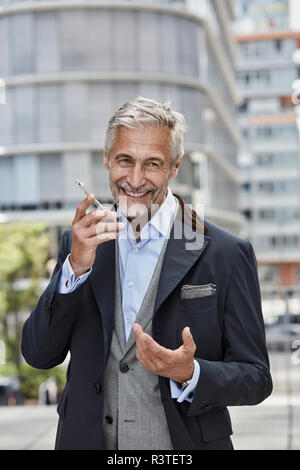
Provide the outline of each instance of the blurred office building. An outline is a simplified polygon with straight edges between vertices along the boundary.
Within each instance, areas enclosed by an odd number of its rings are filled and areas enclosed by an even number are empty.
[[[237,161],[238,149],[242,140],[237,111],[241,101],[235,77],[236,45],[231,25],[235,17],[233,0],[105,1],[90,0],[84,1],[24,1],[2,0],[0,12],[0,75],[6,83],[6,105],[0,105],[0,218],[1,222],[19,220],[45,220],[53,230],[61,230],[71,222],[77,203],[84,197],[73,182],[78,177],[103,203],[111,203],[111,196],[107,175],[102,163],[103,137],[107,121],[120,105],[138,95],[164,101],[170,100],[175,108],[186,116],[189,130],[185,140],[186,155],[177,179],[172,186],[189,204],[205,204],[205,216],[233,232],[239,233],[243,222],[238,203],[239,189],[241,181]]]
[[[236,33],[249,34],[261,32],[265,32],[271,29],[281,30],[285,31],[289,29],[289,6],[290,0],[235,0],[237,15],[238,19],[234,26]]]
[[[240,109],[240,125],[246,141],[240,157],[244,178],[242,194],[242,209],[247,221],[245,234],[253,244],[259,261],[261,280],[266,283],[292,286],[300,283],[300,179],[299,134],[293,87],[299,76],[299,66],[295,62],[295,51],[300,48],[300,32],[289,30],[289,3],[285,0],[237,1],[241,17],[236,26],[240,55],[237,75],[239,86],[244,98],[244,102]],[[244,24],[252,25],[249,30],[240,28]]]

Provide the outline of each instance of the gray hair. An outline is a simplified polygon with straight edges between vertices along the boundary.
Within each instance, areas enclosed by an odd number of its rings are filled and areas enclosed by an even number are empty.
[[[177,162],[184,153],[183,136],[186,129],[186,122],[183,115],[171,109],[170,103],[163,104],[150,99],[138,97],[133,100],[127,102],[119,108],[109,121],[105,135],[104,148],[108,156],[112,147],[116,131],[119,126],[124,126],[128,128],[134,128],[152,126],[157,128],[166,127],[170,129],[171,137],[171,147],[170,151],[173,165]]]

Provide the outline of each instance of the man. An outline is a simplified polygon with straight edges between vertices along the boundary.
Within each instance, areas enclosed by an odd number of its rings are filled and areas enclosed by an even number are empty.
[[[265,341],[255,256],[249,243],[199,218],[180,197],[172,194],[167,183],[177,175],[183,156],[184,117],[167,106],[141,97],[121,106],[109,122],[105,141],[104,164],[108,172],[116,211],[86,211],[95,199],[92,194],[78,205],[71,229],[64,234],[58,261],[49,285],[24,325],[21,350],[28,363],[37,368],[49,368],[60,364],[71,351],[66,384],[58,406],[59,422],[56,443],[56,449],[232,449],[231,438],[232,430],[227,406],[258,404],[271,393],[272,387]]]

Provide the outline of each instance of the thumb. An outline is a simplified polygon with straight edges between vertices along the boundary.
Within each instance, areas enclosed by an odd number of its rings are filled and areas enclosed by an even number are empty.
[[[194,353],[196,348],[196,346],[194,342],[192,334],[189,327],[185,327],[182,332],[182,337],[184,349],[191,351]]]

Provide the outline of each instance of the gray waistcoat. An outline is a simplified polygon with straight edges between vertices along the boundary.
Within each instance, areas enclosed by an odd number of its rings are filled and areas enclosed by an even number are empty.
[[[156,375],[144,368],[136,358],[135,338],[132,330],[126,345],[125,341],[119,273],[118,251],[116,242],[115,328],[113,332],[110,352],[105,373],[104,394],[104,445],[106,450],[139,450],[143,449],[150,450],[168,450],[173,449],[166,420],[164,409],[161,400],[158,379]],[[140,324],[145,332],[151,335],[152,318],[160,274],[167,243],[166,239],[150,284],[141,306],[136,322]]]

